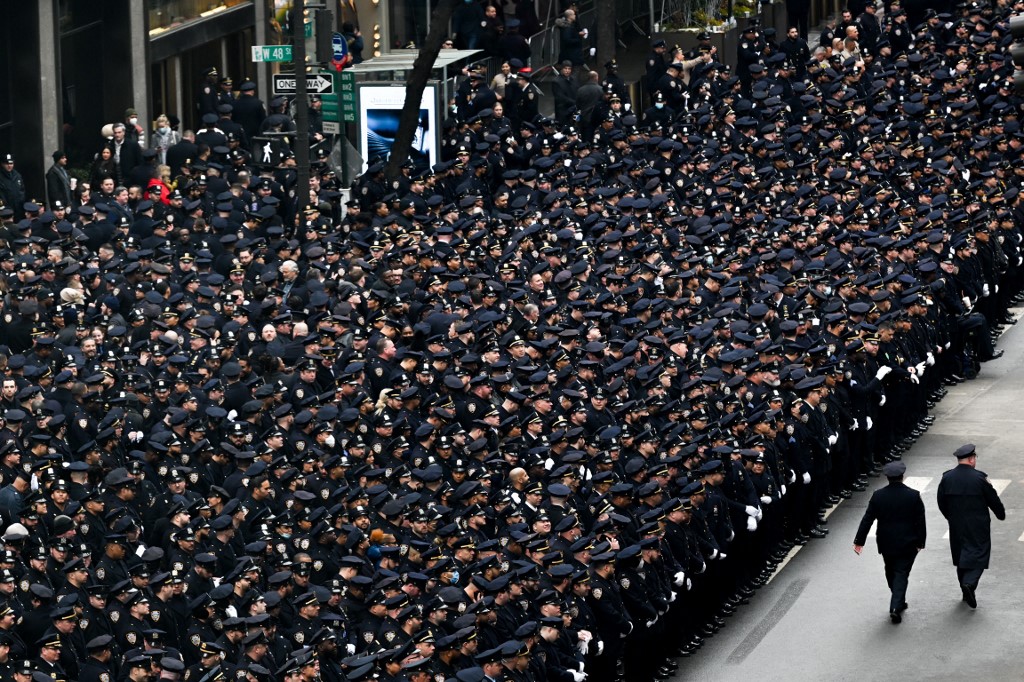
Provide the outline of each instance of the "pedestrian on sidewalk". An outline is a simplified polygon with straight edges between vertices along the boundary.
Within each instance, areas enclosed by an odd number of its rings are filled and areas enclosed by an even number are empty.
[[[954,453],[958,461],[957,466],[943,474],[937,493],[938,508],[949,523],[949,538],[953,564],[957,567],[957,576],[961,587],[963,600],[972,608],[977,608],[976,592],[983,570],[988,568],[991,554],[990,511],[1000,520],[1005,520],[1006,516],[1004,506],[986,474],[976,469],[977,455],[974,444],[964,444]]]
[[[886,578],[891,594],[889,614],[892,622],[896,625],[902,621],[902,612],[907,609],[906,595],[910,574],[918,552],[926,547],[926,527],[924,506],[919,492],[905,485],[903,481],[906,465],[901,460],[885,464],[883,471],[889,482],[887,486],[875,491],[870,500],[855,537],[854,550],[858,555],[862,552],[870,527],[874,521],[878,520],[877,537],[878,551],[883,557]]]

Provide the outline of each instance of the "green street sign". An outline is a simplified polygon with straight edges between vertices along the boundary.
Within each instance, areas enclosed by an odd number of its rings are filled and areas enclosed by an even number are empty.
[[[292,46],[288,45],[271,45],[269,46],[252,46],[251,50],[252,62],[292,62]]]
[[[341,119],[345,122],[355,122],[357,113],[354,73],[343,71],[340,75],[340,82],[335,90],[340,92]]]

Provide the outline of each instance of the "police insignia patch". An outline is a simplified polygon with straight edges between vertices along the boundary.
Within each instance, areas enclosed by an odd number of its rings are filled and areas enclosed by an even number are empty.
[[[296,389],[295,393],[296,397],[300,398],[301,400],[304,396],[304,389],[298,388],[300,389]]]
[[[24,592],[27,592],[30,588],[30,582],[27,580],[22,580],[19,584],[19,589]]]
[[[190,643],[194,646],[198,647],[201,643],[201,638],[199,634],[195,633],[190,636]]]
[[[119,620],[120,616],[120,612],[118,611],[112,611],[110,615],[110,618],[112,622],[117,623]]]
[[[158,622],[160,620],[161,614],[159,610],[155,610],[150,612],[150,616],[154,623]]]
[[[130,644],[134,645],[137,640],[137,633],[133,632],[134,631],[129,631],[126,635],[126,639]]]
[[[313,569],[316,571],[320,571],[323,567],[323,562],[319,560],[317,560],[313,562]]]
[[[109,673],[104,672],[99,675],[99,678],[101,682],[110,682],[110,677]]]
[[[331,492],[329,488],[323,488],[320,492],[320,496],[325,500],[329,498]]]
[[[86,618],[82,618],[84,619],[80,619],[79,624],[80,629],[84,631],[88,630],[90,623],[90,619]]]
[[[601,599],[603,593],[603,589],[601,588],[594,588],[592,591],[592,596],[596,599]]]
[[[305,446],[305,442],[300,440],[295,445],[296,449],[300,452],[304,451]]]
[[[624,577],[620,579],[620,584],[623,589],[628,589],[630,585],[630,582],[628,578]]]
[[[301,645],[304,641],[305,637],[305,633],[301,631],[297,631],[294,636],[294,640]]]
[[[403,545],[399,545],[399,552],[400,556],[404,556],[408,553],[408,549],[409,549],[408,545],[402,544]]]
[[[368,644],[374,642],[374,633],[371,631],[365,631],[363,634],[363,640]]]
[[[384,634],[385,640],[389,643],[390,643],[394,640],[396,635],[394,631],[388,631]]]
[[[85,429],[87,428],[88,424],[88,420],[84,418],[81,418],[78,423],[80,428]]]
[[[300,541],[300,548],[305,551],[309,548],[310,544],[308,539],[305,538]]]
[[[96,570],[96,577],[101,580],[105,580],[106,572],[104,567],[98,567]]]

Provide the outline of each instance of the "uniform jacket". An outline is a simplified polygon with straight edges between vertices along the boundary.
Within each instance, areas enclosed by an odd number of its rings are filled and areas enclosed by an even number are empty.
[[[864,545],[872,522],[878,520],[877,541],[879,553],[887,555],[911,554],[919,548],[924,548],[926,540],[926,527],[924,506],[919,492],[901,482],[889,482],[889,485],[874,492],[859,527],[853,544]]]

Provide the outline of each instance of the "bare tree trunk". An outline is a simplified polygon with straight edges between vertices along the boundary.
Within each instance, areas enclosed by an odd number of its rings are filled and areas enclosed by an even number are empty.
[[[419,120],[419,113],[422,96],[435,62],[448,31],[449,22],[459,0],[440,0],[431,16],[430,29],[420,49],[406,84],[406,96],[400,116],[398,130],[385,171],[386,177],[391,181],[399,176],[401,164],[408,158]]]
[[[616,53],[615,31],[616,25],[616,5],[615,0],[596,0],[596,58],[592,66],[593,70],[603,74],[603,65],[614,58]]]

